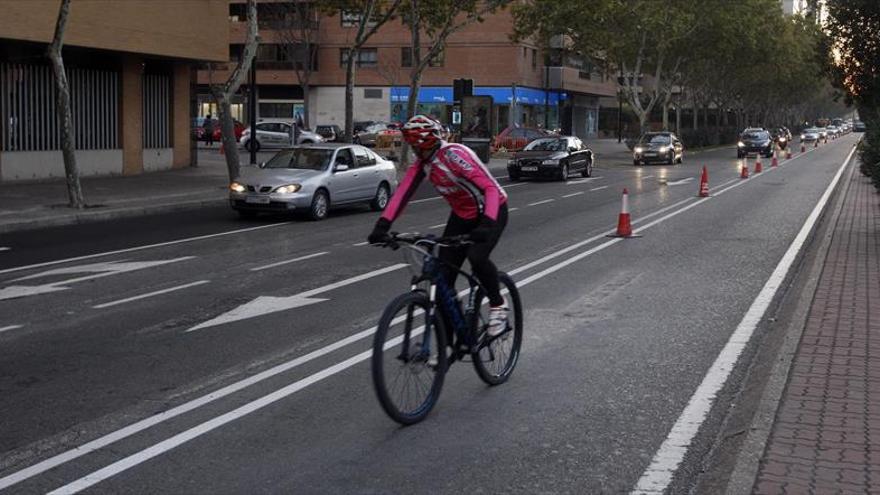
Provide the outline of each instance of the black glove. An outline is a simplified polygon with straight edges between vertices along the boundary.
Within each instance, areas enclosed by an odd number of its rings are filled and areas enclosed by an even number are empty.
[[[391,222],[384,218],[380,218],[376,223],[373,230],[369,235],[367,239],[370,244],[385,244],[389,239],[388,233],[391,226]]]
[[[483,215],[478,225],[474,229],[470,231],[470,239],[474,242],[487,242],[497,229],[497,222]]]

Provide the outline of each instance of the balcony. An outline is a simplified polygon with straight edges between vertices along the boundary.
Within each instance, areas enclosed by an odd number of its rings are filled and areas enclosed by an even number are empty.
[[[546,80],[545,83],[548,89],[587,94],[599,96],[607,96],[614,97],[617,93],[617,83],[612,79],[602,80],[602,78],[590,73],[582,71],[577,68],[561,66],[563,67],[545,67]]]

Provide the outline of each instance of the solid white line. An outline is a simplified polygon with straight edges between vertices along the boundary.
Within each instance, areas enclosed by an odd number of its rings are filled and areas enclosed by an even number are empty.
[[[429,229],[436,229],[444,227],[446,225],[445,223],[441,223],[441,224],[434,225],[429,227]]]
[[[652,178],[656,177],[653,175],[647,175],[649,176],[639,177],[640,180],[643,180]]]
[[[585,194],[583,191],[578,192],[565,195],[561,196],[564,198],[567,198]]]
[[[160,290],[140,295],[119,300],[93,306],[94,309],[101,309],[129,302],[146,298],[171,292],[209,283],[209,280],[202,280],[187,284]]]
[[[510,207],[508,210],[508,212],[513,212],[518,210],[521,208],[515,207]]]
[[[9,247],[0,247],[0,252],[5,251],[11,251],[11,248]]]
[[[319,252],[283,261],[270,264],[250,269],[250,271],[259,271],[280,266],[321,256],[328,254],[330,252]]]
[[[668,488],[690,445],[709,413],[718,393],[735,367],[741,353],[745,349],[767,309],[785,280],[790,269],[811,232],[854,153],[854,148],[840,167],[797,235],[729,339],[655,455],[650,466],[646,469],[634,488],[632,493],[663,493]]]
[[[552,202],[555,200],[553,199],[548,199],[546,200],[539,201],[537,202],[530,203],[526,206],[535,206]]]
[[[22,325],[8,325],[10,326],[0,327],[0,332],[2,332],[16,329],[21,328],[24,326]]]
[[[193,237],[160,243],[152,244],[88,255],[22,266],[0,270],[1,274],[42,267],[94,258],[155,248],[195,241],[213,238],[240,233],[250,232],[289,224],[293,222],[282,222],[255,227]]]
[[[353,246],[364,246],[369,244],[368,240],[363,242],[361,242],[353,244]]]
[[[407,203],[411,204],[415,204],[442,199],[442,197],[440,196],[436,196],[434,197],[417,200],[410,201]]]
[[[606,189],[610,186],[601,186],[599,187],[593,188],[588,191],[596,191]]]

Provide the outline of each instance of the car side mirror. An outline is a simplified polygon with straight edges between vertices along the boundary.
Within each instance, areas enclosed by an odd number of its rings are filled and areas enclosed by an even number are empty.
[[[349,166],[345,164],[336,164],[334,168],[334,172],[341,172],[349,170]]]

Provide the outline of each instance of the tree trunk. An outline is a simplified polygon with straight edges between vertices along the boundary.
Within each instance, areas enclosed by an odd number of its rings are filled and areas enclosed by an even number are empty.
[[[355,76],[355,59],[357,55],[357,50],[351,50],[348,55],[348,59],[346,63],[346,75],[345,98],[345,142],[349,143],[353,142],[353,96]]]
[[[663,106],[662,107],[662,122],[663,130],[666,131],[669,129],[669,118],[668,105],[664,102]]]
[[[681,108],[680,101],[678,101],[676,105],[676,111],[675,109],[676,117],[676,132],[680,137],[681,131]]]
[[[692,112],[693,125],[693,129],[696,131],[698,128],[698,108],[697,101],[695,96],[693,96],[692,99],[692,106],[693,114]]]
[[[238,178],[240,171],[240,161],[238,144],[235,138],[233,119],[231,113],[231,103],[229,99],[223,96],[217,98],[218,111],[220,119],[221,131],[221,139],[230,180],[234,180]]]
[[[62,149],[70,208],[82,209],[86,206],[83,196],[75,154],[69,86],[61,53],[69,10],[70,0],[63,0],[60,7],[53,41],[49,48],[48,53],[53,65],[56,94],[56,105],[60,112],[59,116],[62,141]]]

